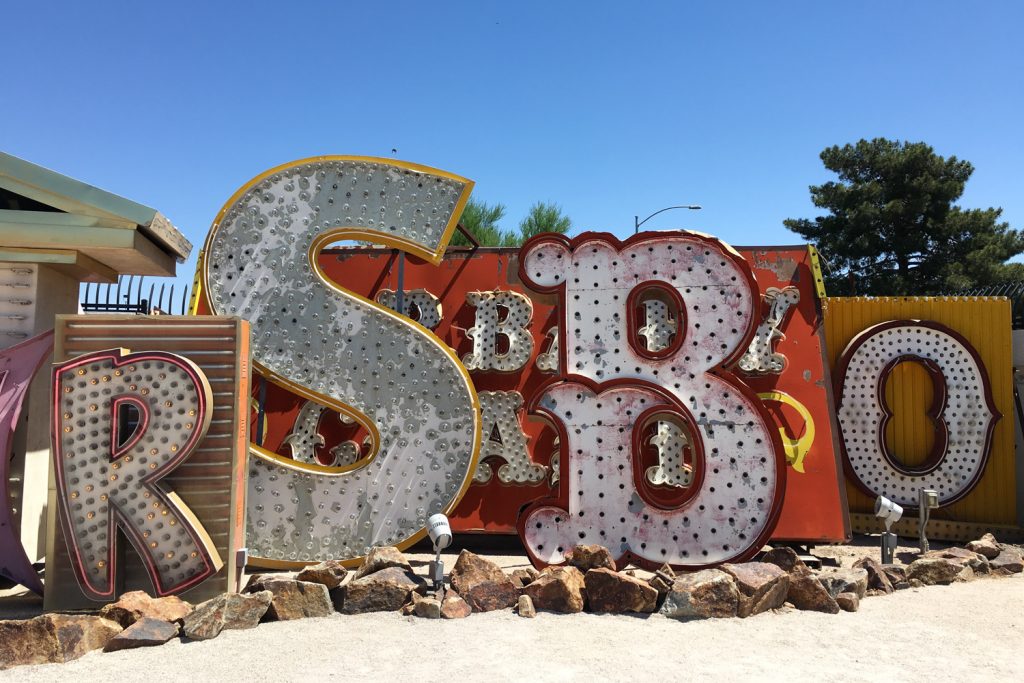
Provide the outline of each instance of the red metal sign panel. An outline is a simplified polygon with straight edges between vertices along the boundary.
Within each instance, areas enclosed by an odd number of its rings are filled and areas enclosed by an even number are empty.
[[[679,346],[700,330],[712,331],[727,303],[709,292],[685,302],[650,263],[634,267],[630,278],[646,272],[645,280],[630,288],[627,320],[585,320],[596,304],[566,305],[554,289],[523,282],[519,250],[486,248],[469,251],[451,248],[437,266],[385,249],[360,248],[323,251],[318,260],[323,273],[343,288],[392,309],[399,307],[450,346],[468,369],[479,396],[484,426],[483,445],[474,481],[450,518],[458,532],[515,533],[522,509],[541,500],[558,498],[568,467],[557,454],[567,447],[550,419],[530,409],[559,377],[586,375],[585,367],[565,368],[566,363],[595,363],[594,382],[644,375],[650,365],[655,386],[658,360],[680,355]],[[739,248],[756,282],[760,301],[752,303],[755,319],[721,370],[711,368],[711,375],[728,374],[761,402],[755,412],[769,416],[772,443],[782,450],[787,464],[779,478],[781,505],[771,538],[814,543],[840,541],[849,536],[849,523],[836,442],[836,430],[812,254],[804,247]],[[368,453],[371,443],[360,424],[341,418],[266,380],[256,380],[253,391],[262,419],[255,422],[254,441],[272,453],[325,465],[349,465]],[[673,420],[671,416],[646,423],[639,439],[638,486],[644,496],[661,506],[680,506],[702,479],[700,449],[708,447],[708,432],[716,428],[716,416]],[[602,361],[600,349],[627,346],[643,358],[644,371]],[[616,336],[616,340],[586,340],[586,353],[576,355],[566,328],[578,321],[574,334]],[[668,249],[664,233],[646,233],[650,249]],[[595,279],[617,277],[607,263]],[[602,268],[601,263],[576,259],[588,268]],[[631,241],[637,259],[649,256]],[[750,456],[754,444],[737,446]],[[676,264],[669,253],[657,258]]]

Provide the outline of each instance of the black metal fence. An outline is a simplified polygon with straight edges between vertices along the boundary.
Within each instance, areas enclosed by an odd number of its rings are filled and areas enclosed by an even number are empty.
[[[1004,296],[1010,299],[1011,303],[1012,329],[1024,329],[1024,281],[1020,281],[986,286],[957,292],[956,296]]]
[[[116,284],[87,283],[82,286],[80,305],[83,313],[131,313],[145,315],[154,313],[176,315],[187,314],[189,301],[189,287],[165,278],[146,278],[145,276],[121,275]]]

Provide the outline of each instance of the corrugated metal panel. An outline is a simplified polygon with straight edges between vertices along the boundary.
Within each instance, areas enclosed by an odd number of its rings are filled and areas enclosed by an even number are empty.
[[[860,297],[842,298],[830,297],[825,300],[825,328],[829,358],[834,368],[846,345],[855,335],[872,325],[892,320],[930,320],[946,325],[963,335],[977,350],[986,368],[996,406],[1002,415],[995,428],[990,459],[985,472],[975,489],[962,500],[934,512],[933,518],[959,522],[1016,524],[1016,486],[1010,301],[1003,297],[908,297],[876,298]],[[931,381],[921,367],[914,363],[902,363],[893,373],[886,386],[886,396],[895,414],[887,433],[888,443],[908,465],[922,462],[934,442],[935,436],[933,424],[926,414],[932,400]],[[874,501],[848,483],[848,495],[851,512],[872,512]]]

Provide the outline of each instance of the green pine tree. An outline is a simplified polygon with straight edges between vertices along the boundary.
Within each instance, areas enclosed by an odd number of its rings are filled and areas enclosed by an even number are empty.
[[[963,209],[955,205],[974,169],[970,162],[938,156],[928,144],[877,139],[826,148],[820,155],[825,167],[838,175],[838,180],[809,188],[815,206],[828,212],[813,219],[787,219],[783,224],[817,246],[824,260],[827,292],[837,295],[936,295],[1024,278],[1024,264],[1006,262],[1024,251],[1024,236],[1000,220],[1001,208]]]

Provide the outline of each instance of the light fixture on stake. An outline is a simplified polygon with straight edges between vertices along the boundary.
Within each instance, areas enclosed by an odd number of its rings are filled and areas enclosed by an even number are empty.
[[[429,576],[435,591],[443,589],[444,575],[444,566],[440,556],[441,551],[448,547],[453,539],[452,532],[447,517],[440,512],[431,516],[428,520],[427,526],[429,537],[433,544],[435,559],[429,563]]]
[[[929,544],[926,535],[926,527],[930,517],[930,510],[938,507],[938,494],[934,489],[919,489],[919,540],[920,550],[922,554],[928,552],[929,548]]]
[[[881,536],[881,555],[883,564],[892,564],[894,553],[897,544],[897,535],[891,532],[892,525],[900,519],[903,513],[903,507],[881,495],[875,500],[874,514],[884,522],[886,530]]]

